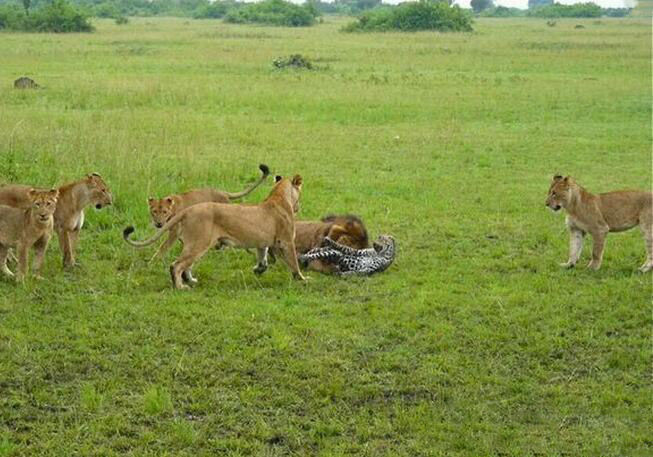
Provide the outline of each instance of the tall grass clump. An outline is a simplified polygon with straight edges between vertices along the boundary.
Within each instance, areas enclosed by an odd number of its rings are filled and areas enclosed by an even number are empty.
[[[12,31],[65,33],[70,32],[90,32],[94,30],[93,26],[89,21],[86,13],[72,5],[65,0],[54,0],[50,3],[44,4],[28,13],[27,9],[23,10],[17,6],[9,5],[0,7],[0,29],[4,29]]]
[[[356,22],[351,23],[343,28],[344,31],[352,32],[359,31],[412,31],[429,30],[449,32],[468,32],[473,30],[471,14],[457,6],[451,6],[446,2],[435,0],[420,0],[420,1],[403,3],[396,7],[375,9],[362,14]]]
[[[237,9],[230,9],[225,17],[225,22],[236,23],[254,23],[279,26],[297,27],[306,26],[310,26],[315,23],[319,13],[312,4],[297,5],[284,0],[266,0],[259,3],[249,4]]]

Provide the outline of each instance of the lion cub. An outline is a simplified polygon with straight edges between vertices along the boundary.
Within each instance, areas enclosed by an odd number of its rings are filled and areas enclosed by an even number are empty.
[[[598,270],[601,265],[606,233],[624,231],[639,225],[645,240],[647,258],[639,271],[646,272],[653,269],[653,192],[627,190],[617,191],[595,195],[587,191],[575,182],[573,178],[556,175],[550,187],[546,205],[555,212],[563,208],[567,211],[566,222],[570,232],[570,241],[569,260],[560,266],[568,268],[574,267],[581,255],[584,234],[589,233],[593,239],[592,259],[588,265],[590,269]]]
[[[59,242],[63,257],[63,267],[71,267],[75,265],[75,255],[79,234],[84,223],[84,211],[87,206],[94,206],[99,209],[112,204],[112,195],[102,177],[97,173],[92,173],[79,180],[62,186],[58,188],[59,195],[56,210],[54,214],[54,228],[58,235]],[[17,208],[28,208],[30,204],[29,194],[31,187],[22,185],[10,185],[0,189],[0,204],[11,206]]]
[[[17,253],[18,265],[16,276],[16,281],[23,281],[28,271],[28,253],[30,248],[34,247],[35,255],[33,262],[33,272],[36,277],[43,263],[44,256],[53,230],[53,217],[56,207],[59,191],[55,189],[46,191],[30,189],[28,193],[30,204],[28,209],[20,209],[0,204],[0,268],[4,274],[11,277],[15,275],[8,269],[6,263],[10,248],[15,248]]]
[[[257,181],[247,188],[240,192],[232,193],[209,188],[192,190],[178,195],[170,195],[161,199],[156,199],[152,197],[148,198],[148,203],[151,217],[153,223],[156,228],[161,228],[168,221],[178,213],[187,208],[195,204],[208,202],[223,203],[228,203],[247,195],[257,188],[262,183],[263,183],[269,174],[269,170],[268,166],[260,163],[259,168],[263,175]],[[169,236],[161,245],[154,255],[151,260],[153,260],[167,252],[178,238],[178,234],[176,230],[170,232]]]

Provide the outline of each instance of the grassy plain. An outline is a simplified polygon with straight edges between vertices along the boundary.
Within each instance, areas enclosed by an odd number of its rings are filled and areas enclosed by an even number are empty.
[[[134,19],[126,27],[100,20],[96,33],[80,35],[0,34],[0,177],[2,181],[54,185],[99,170],[114,191],[115,207],[88,213],[79,255],[82,267],[64,274],[55,240],[51,246],[43,274],[49,279],[20,287],[0,279],[0,456],[208,456],[212,455],[513,456],[651,456],[651,276],[635,272],[645,257],[639,230],[609,236],[602,271],[587,271],[588,245],[580,268],[563,272],[557,263],[566,260],[567,236],[562,218],[543,207],[550,178],[556,171],[573,175],[591,191],[651,187],[651,32],[649,20],[560,21],[551,28],[542,20],[479,20],[474,34],[345,34],[338,31],[345,21],[330,19],[314,28],[293,30],[174,19]],[[136,251],[121,242],[121,228],[135,222],[140,236],[150,234],[145,198],[206,185],[236,191],[255,178],[261,161],[280,174],[301,173],[305,180],[301,219],[317,218],[329,212],[356,212],[366,220],[373,236],[387,232],[398,238],[399,256],[388,272],[371,278],[342,280],[313,273],[308,284],[295,283],[279,263],[258,279],[251,272],[254,258],[244,251],[210,252],[195,269],[200,285],[186,294],[171,291],[166,262],[147,266],[152,250]],[[318,61],[318,72],[273,71],[273,58],[299,52]],[[35,78],[45,89],[21,92],[11,89],[12,80],[24,74]],[[270,184],[246,200],[257,201],[265,196]]]

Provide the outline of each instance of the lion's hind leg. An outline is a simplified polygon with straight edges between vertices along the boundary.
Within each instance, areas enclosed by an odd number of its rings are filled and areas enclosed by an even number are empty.
[[[190,282],[194,279],[189,273],[195,261],[202,257],[212,246],[212,243],[205,241],[201,241],[197,242],[191,242],[185,243],[181,254],[179,257],[170,267],[171,280],[175,289],[189,289],[188,285],[184,283],[184,279]]]

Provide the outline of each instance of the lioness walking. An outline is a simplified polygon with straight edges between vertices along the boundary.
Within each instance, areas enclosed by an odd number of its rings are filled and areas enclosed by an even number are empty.
[[[580,258],[585,234],[589,233],[593,239],[592,259],[587,267],[597,271],[601,266],[606,233],[624,231],[639,225],[644,237],[647,256],[646,260],[639,270],[645,272],[653,270],[653,193],[644,191],[622,190],[594,195],[576,183],[572,177],[556,175],[551,183],[546,204],[553,212],[564,208],[567,213],[566,221],[570,234],[569,260],[561,265],[566,268],[573,268]]]
[[[210,188],[198,189],[175,195],[170,195],[161,199],[156,199],[152,197],[148,198],[148,204],[152,221],[156,228],[161,228],[168,221],[178,213],[193,205],[206,202],[229,203],[240,198],[244,197],[257,188],[260,184],[264,182],[269,174],[269,170],[268,166],[260,163],[259,168],[262,174],[260,178],[254,183],[241,192],[231,193]],[[178,234],[173,230],[155,253],[151,260],[163,255],[169,250],[178,238]]]
[[[299,201],[302,185],[302,178],[297,174],[293,179],[277,177],[277,182],[267,198],[260,205],[248,205],[215,203],[211,202],[196,204],[175,215],[150,239],[140,242],[134,242],[128,238],[134,231],[133,227],[127,227],[123,232],[124,239],[130,244],[136,247],[142,247],[154,243],[166,233],[175,230],[183,244],[182,254],[170,267],[173,288],[184,289],[189,287],[183,282],[195,282],[189,274],[194,263],[216,244],[244,248],[257,248],[258,262],[253,272],[261,275],[267,268],[267,250],[272,247],[281,252],[285,261],[296,279],[304,280],[298,264],[294,241],[295,229],[295,214],[299,208]]]

